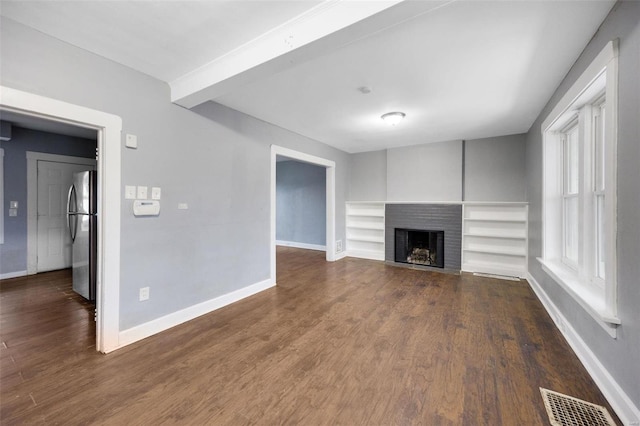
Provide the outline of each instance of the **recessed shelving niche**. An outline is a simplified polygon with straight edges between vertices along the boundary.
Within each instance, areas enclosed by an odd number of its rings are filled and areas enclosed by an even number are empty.
[[[528,207],[527,203],[464,203],[463,211],[462,271],[477,272],[519,277],[526,277],[528,255],[527,251]]]
[[[346,205],[346,234],[347,252],[349,256],[377,260],[384,260],[385,236],[385,202],[348,202]]]

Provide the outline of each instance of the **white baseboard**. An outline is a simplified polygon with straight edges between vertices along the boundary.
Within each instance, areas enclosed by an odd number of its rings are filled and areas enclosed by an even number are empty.
[[[0,279],[7,279],[25,276],[27,275],[27,271],[25,270],[23,271],[19,271],[11,272],[0,274]]]
[[[346,257],[347,257],[347,253],[343,251],[335,254],[335,261],[341,260],[342,259]]]
[[[531,287],[565,338],[586,369],[622,422],[628,426],[640,426],[640,410],[614,379],[579,335],[531,274],[527,274],[527,279]]]
[[[119,335],[119,348],[151,336],[183,323],[248,297],[275,286],[275,282],[270,279],[268,279],[249,286],[218,297],[181,310],[120,332]]]
[[[326,251],[326,246],[322,245],[311,244],[295,242],[290,241],[276,240],[276,245],[280,246],[284,246],[297,248],[313,250],[322,251]]]

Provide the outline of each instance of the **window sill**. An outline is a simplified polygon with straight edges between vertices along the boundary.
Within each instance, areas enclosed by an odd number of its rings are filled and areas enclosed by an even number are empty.
[[[615,338],[617,326],[621,323],[620,319],[608,309],[605,303],[603,295],[597,293],[579,278],[575,272],[563,265],[560,261],[537,258],[541,265],[543,270],[552,278],[606,331],[610,335]]]

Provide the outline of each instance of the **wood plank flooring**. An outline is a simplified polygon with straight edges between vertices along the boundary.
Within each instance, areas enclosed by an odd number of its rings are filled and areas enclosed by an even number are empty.
[[[93,348],[95,336],[92,307],[71,291],[69,270],[0,281],[0,424],[127,424],[262,425],[285,424],[314,425],[548,425],[538,387],[545,387],[611,408],[557,330],[526,283],[412,270],[390,266],[379,262],[348,258],[334,263],[326,263],[322,252],[278,247],[278,286],[108,355],[98,354]]]

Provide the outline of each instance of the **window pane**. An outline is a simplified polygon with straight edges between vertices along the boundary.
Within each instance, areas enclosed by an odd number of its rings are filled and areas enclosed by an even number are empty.
[[[568,197],[564,199],[564,257],[573,262],[578,263],[578,246],[579,242],[578,213],[578,197]]]
[[[579,175],[578,133],[577,126],[567,132],[565,142],[565,171],[564,175],[565,179],[565,194],[574,194],[578,193]]]
[[[595,109],[594,118],[594,125],[595,151],[594,155],[595,187],[596,190],[601,191],[605,189],[604,172],[605,167],[604,162],[605,130],[605,106],[603,103],[600,107]]]
[[[604,208],[605,204],[605,200],[604,195],[596,195],[596,276],[604,280],[605,276],[605,250],[604,246],[605,238],[605,212]]]

